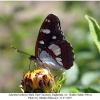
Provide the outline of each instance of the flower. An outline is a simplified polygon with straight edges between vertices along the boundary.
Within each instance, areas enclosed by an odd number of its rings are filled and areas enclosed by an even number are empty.
[[[55,82],[54,76],[49,72],[51,71],[47,71],[49,70],[42,68],[37,69],[32,71],[28,71],[24,76],[23,74],[23,78],[20,86],[21,90],[25,93],[56,93],[57,91],[57,84]]]

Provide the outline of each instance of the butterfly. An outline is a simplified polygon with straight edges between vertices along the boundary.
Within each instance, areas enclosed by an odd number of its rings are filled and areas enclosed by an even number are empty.
[[[74,57],[73,49],[71,45],[67,40],[66,42],[64,34],[61,29],[60,22],[59,18],[55,15],[53,14],[49,14],[45,19],[41,26],[36,43],[35,52],[35,56],[30,56],[29,59],[32,60],[39,66],[47,67],[58,70],[66,69],[66,70],[70,68],[72,65],[73,67]]]

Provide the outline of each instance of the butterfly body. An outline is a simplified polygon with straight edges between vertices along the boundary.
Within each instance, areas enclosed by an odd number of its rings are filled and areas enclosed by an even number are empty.
[[[49,14],[44,21],[40,29],[36,44],[35,51],[35,56],[32,56],[30,57],[31,59],[32,60],[40,66],[47,67],[54,69],[58,69],[59,70],[64,69],[68,69],[73,65],[74,57],[73,49],[69,42],[65,40],[64,34],[61,29],[60,24],[59,18],[55,15],[53,14]]]

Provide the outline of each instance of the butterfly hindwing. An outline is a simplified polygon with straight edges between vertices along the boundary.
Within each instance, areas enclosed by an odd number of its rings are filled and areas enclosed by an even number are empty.
[[[52,54],[52,56],[56,61],[57,63],[66,69],[68,69],[73,65],[74,57],[73,49],[70,44],[71,43],[69,43],[65,40],[61,40],[63,41],[57,41],[52,44],[49,44],[51,45],[47,48],[49,49],[46,49],[46,52],[50,54],[51,56]]]
[[[61,50],[61,54],[57,56],[59,57],[58,58],[62,59],[61,60],[61,62],[63,66],[65,69],[69,69],[73,64],[74,58],[73,48],[71,47],[70,43],[65,40],[61,40],[63,41],[58,41],[54,43],[59,46]],[[58,59],[57,63],[59,61]]]

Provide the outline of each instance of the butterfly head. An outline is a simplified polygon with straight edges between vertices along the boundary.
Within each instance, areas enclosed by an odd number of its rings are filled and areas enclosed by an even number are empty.
[[[30,55],[29,59],[31,60],[35,60],[37,58],[35,56],[31,55]]]

